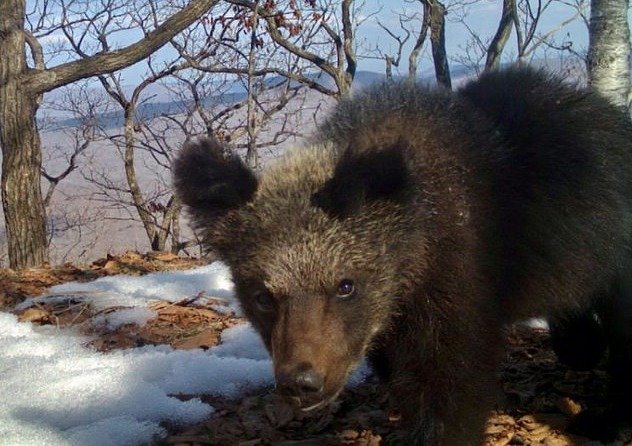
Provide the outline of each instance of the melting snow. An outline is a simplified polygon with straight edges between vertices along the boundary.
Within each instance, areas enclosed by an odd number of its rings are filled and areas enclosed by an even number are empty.
[[[145,444],[166,434],[158,423],[166,421],[185,424],[199,422],[210,415],[214,409],[197,398],[182,401],[170,395],[207,393],[234,396],[246,388],[271,384],[273,379],[270,360],[259,337],[249,325],[239,325],[223,332],[223,344],[208,350],[174,350],[167,346],[153,346],[101,353],[82,346],[89,340],[68,329],[32,326],[28,323],[19,323],[14,315],[0,312],[0,444],[5,445],[124,445]],[[90,283],[69,283],[50,288],[51,296],[31,299],[20,306],[27,307],[34,301],[64,299],[68,296],[79,296],[97,309],[118,306],[128,307],[107,315],[103,322],[112,327],[131,322],[144,323],[154,315],[147,305],[156,299],[176,301],[204,292],[206,296],[226,298],[233,309],[239,309],[232,295],[232,286],[227,268],[218,263],[189,271],[163,272],[140,277],[119,276],[102,278]]]
[[[176,350],[164,345],[100,353],[84,346],[90,339],[67,329],[19,323],[15,315],[0,312],[0,445],[64,445],[117,446],[146,444],[167,434],[159,422],[190,424],[204,420],[213,412],[213,408],[198,398],[183,401],[171,395],[217,394],[232,397],[249,388],[271,385],[273,381],[271,362],[260,338],[248,323],[236,326],[222,332],[222,344],[207,350]],[[203,294],[198,303],[210,297],[225,299],[229,309],[240,313],[237,301],[233,298],[232,283],[227,268],[219,262],[193,270],[155,273],[140,277],[116,276],[101,278],[89,283],[68,283],[52,287],[48,295],[26,300],[17,308],[27,308],[38,302],[66,302],[69,297],[89,303],[96,310],[122,307],[116,311],[101,314],[102,323],[113,329],[123,324],[134,322],[141,325],[156,315],[149,305],[156,300],[175,302]],[[350,385],[358,384],[370,371],[365,364],[350,378]]]

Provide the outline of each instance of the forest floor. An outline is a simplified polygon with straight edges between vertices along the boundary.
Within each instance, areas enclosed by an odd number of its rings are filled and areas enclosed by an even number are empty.
[[[339,445],[371,446],[383,444],[383,439],[398,428],[398,416],[388,408],[388,397],[374,378],[370,377],[363,383],[343,392],[335,403],[317,414],[309,416],[298,414],[269,388],[252,391],[236,400],[208,395],[196,395],[216,408],[212,416],[201,424],[187,427],[165,426],[171,434],[159,444],[186,446],[203,445],[249,446],[262,445],[296,446]],[[547,330],[522,326],[507,331],[508,351],[501,370],[497,409],[488,417],[484,446],[546,445],[551,446],[602,444],[567,432],[567,427],[572,417],[585,410],[598,411],[603,408],[606,397],[606,374],[602,367],[588,372],[570,371],[558,362],[549,347]],[[90,346],[99,351],[130,348],[148,344],[168,344],[177,349],[209,348],[220,343],[222,330],[244,322],[232,314],[221,314],[190,299],[175,303],[157,303],[154,307],[158,316],[143,326],[125,325],[111,331],[102,330]],[[192,268],[201,264],[199,260],[182,258],[164,253],[142,255],[130,252],[118,257],[108,257],[82,267],[68,264],[60,267],[35,269],[19,272],[0,268],[0,310],[6,311],[27,297],[41,294],[50,286],[71,281],[88,281],[105,276],[123,274],[140,275],[158,271]],[[19,313],[20,320],[43,324],[81,327],[82,331],[94,336],[96,328],[84,323],[93,316],[83,306],[67,304],[39,305]],[[623,432],[615,445],[632,445],[632,432]]]

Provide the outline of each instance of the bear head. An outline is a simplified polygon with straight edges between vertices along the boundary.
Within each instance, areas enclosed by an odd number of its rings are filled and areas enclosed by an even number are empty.
[[[349,376],[380,333],[387,329],[397,311],[399,298],[412,279],[406,271],[423,269],[423,239],[409,228],[415,225],[406,211],[410,176],[402,145],[356,152],[352,147],[341,148],[320,144],[291,153],[259,177],[238,158],[229,156],[218,142],[210,139],[198,139],[184,147],[174,165],[174,183],[180,199],[188,208],[194,225],[207,248],[220,257],[230,268],[237,296],[246,316],[260,334],[272,357],[277,387],[307,411],[326,405],[337,396]]]

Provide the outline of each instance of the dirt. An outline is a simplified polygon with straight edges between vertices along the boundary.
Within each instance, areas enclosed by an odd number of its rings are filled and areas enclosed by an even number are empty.
[[[384,444],[384,439],[398,429],[399,417],[390,407],[384,389],[372,376],[363,383],[344,391],[335,403],[328,408],[309,416],[296,412],[270,388],[263,388],[235,400],[208,395],[178,395],[184,399],[198,396],[215,407],[214,415],[201,424],[186,427],[164,424],[170,434],[161,444],[183,446],[206,445],[246,446],[265,445],[295,446],[330,445],[374,446]],[[603,409],[606,397],[606,374],[603,367],[587,372],[574,372],[558,363],[548,344],[548,331],[529,327],[513,327],[507,333],[508,351],[499,376],[500,385],[497,408],[488,418],[484,446],[513,446],[534,445],[557,446],[589,444],[593,446],[602,444],[568,432],[569,421],[579,414]],[[36,323],[75,327],[78,331],[91,335],[90,346],[100,351],[129,348],[149,344],[167,344],[180,349],[209,348],[221,342],[221,331],[244,321],[227,312],[213,310],[224,301],[199,295],[176,302],[156,302],[153,307],[158,315],[142,327],[132,324],[110,330],[94,322],[99,313],[114,309],[96,311],[83,302],[71,298],[52,304],[40,304],[18,312],[20,320]],[[191,268],[201,264],[200,260],[180,258],[167,253],[152,253],[144,255],[130,252],[118,257],[108,256],[89,265],[80,267],[68,264],[54,268],[49,267],[18,272],[0,268],[0,309],[6,310],[27,297],[42,294],[49,286],[70,281],[87,281],[113,274],[139,275],[159,271]],[[632,431],[622,432],[614,445],[632,445]]]

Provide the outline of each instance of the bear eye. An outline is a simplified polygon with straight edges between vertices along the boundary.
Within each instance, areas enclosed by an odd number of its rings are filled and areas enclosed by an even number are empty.
[[[355,291],[355,287],[353,281],[349,279],[344,279],[340,281],[340,282],[337,289],[337,297],[348,297],[352,295]]]
[[[265,312],[269,311],[273,309],[274,303],[271,293],[267,290],[263,290],[255,293],[254,296],[254,301],[259,310]]]

